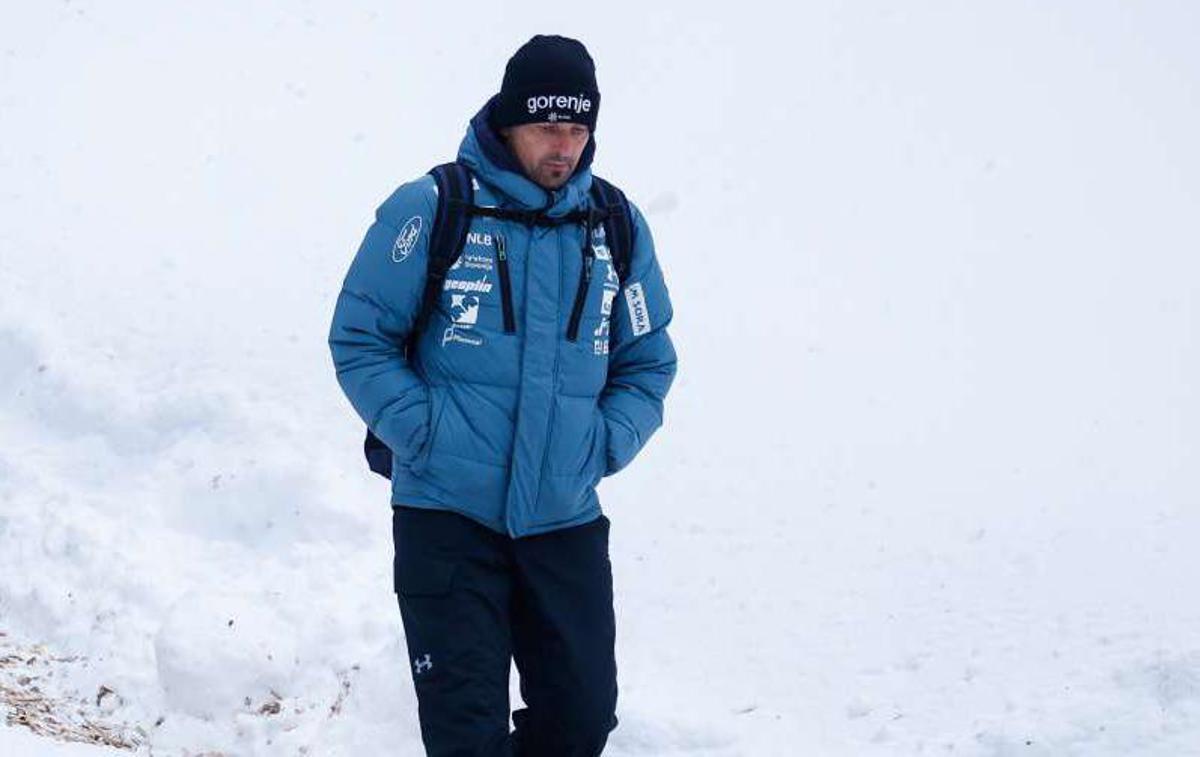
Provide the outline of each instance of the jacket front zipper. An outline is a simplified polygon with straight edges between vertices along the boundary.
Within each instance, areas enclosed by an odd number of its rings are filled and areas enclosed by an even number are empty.
[[[588,292],[592,273],[593,253],[591,245],[585,243],[582,253],[582,268],[577,292],[570,318],[567,337],[569,341],[573,342],[577,340],[580,321]]]
[[[505,236],[497,235],[496,240],[497,262],[499,271],[504,327],[505,333],[515,333],[515,320],[512,302],[512,293],[506,249]]]

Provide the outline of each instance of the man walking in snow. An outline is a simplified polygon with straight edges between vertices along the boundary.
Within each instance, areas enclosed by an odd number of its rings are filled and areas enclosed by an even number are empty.
[[[350,268],[337,302],[329,340],[340,384],[360,417],[390,451],[396,583],[418,703],[423,742],[429,755],[599,756],[616,721],[615,627],[607,518],[602,514],[595,486],[630,463],[662,421],[663,403],[676,371],[676,356],[666,330],[673,313],[646,221],[632,204],[599,209],[596,190],[606,185],[590,173],[599,100],[593,61],[581,42],[557,36],[536,36],[509,60],[500,90],[471,121],[456,160],[469,171],[469,226],[444,277],[429,274],[437,220],[453,202],[430,175],[403,185],[381,206]],[[510,734],[509,673],[515,659],[525,707],[511,714],[516,729]],[[609,239],[615,227],[629,230],[625,240]],[[625,227],[610,225],[624,211]]]

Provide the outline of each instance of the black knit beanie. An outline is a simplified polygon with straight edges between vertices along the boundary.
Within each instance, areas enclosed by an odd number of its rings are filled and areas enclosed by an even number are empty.
[[[492,116],[493,126],[500,128],[528,123],[549,122],[581,123],[595,130],[600,98],[596,82],[594,63],[583,44],[576,40],[555,35],[537,35],[517,50],[507,64],[500,93]]]

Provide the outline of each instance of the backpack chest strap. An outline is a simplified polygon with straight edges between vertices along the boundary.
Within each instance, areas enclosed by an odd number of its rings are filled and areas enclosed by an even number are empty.
[[[469,215],[486,217],[514,221],[526,226],[535,227],[555,227],[571,224],[593,225],[608,218],[609,210],[573,210],[561,216],[551,216],[540,210],[526,210],[475,205],[471,203],[453,200],[449,202],[460,204]]]

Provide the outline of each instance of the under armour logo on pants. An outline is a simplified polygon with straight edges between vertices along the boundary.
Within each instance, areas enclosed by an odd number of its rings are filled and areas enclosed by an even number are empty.
[[[432,668],[431,655],[427,652],[421,660],[421,658],[414,660],[414,664],[415,674],[419,674]]]

